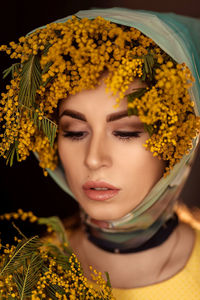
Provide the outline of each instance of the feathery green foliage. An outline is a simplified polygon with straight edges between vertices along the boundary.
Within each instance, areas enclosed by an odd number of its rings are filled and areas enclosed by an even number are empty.
[[[23,65],[21,75],[20,85],[19,98],[19,102],[30,107],[31,106],[35,103],[36,92],[39,87],[40,87],[41,83],[41,70],[39,58],[37,55],[31,55],[29,59]]]
[[[147,89],[145,88],[141,88],[136,91],[132,93],[127,96],[128,100],[128,102],[132,102],[131,103],[135,100],[133,99],[139,98],[139,99],[146,93]],[[151,137],[154,131],[154,127],[152,125],[143,123],[144,127],[144,129],[147,133],[148,131],[149,136]],[[129,108],[128,110],[128,114],[129,116],[134,115],[138,116],[138,111],[137,107],[133,107],[135,108]]]
[[[154,76],[153,77],[153,73],[155,68],[156,63],[156,59],[155,59],[153,54],[149,50],[148,54],[140,56],[132,56],[133,59],[143,59],[144,62],[142,70],[143,75],[142,75],[141,79],[144,81],[148,80],[152,81]]]
[[[111,288],[111,284],[109,274],[108,272],[105,272],[106,277],[107,281],[107,286]]]
[[[63,268],[63,270],[69,270],[70,265],[69,264],[67,259],[65,258],[68,257],[72,254],[72,252],[68,247],[67,249],[68,251],[63,252],[62,250],[55,245],[51,243],[44,244],[50,252],[48,253],[52,255],[53,255],[54,258],[57,264]],[[65,248],[64,249],[65,251]]]
[[[148,131],[149,136],[151,137],[153,135],[154,131],[154,127],[153,126],[149,124],[143,123],[144,127],[144,129],[147,133]]]
[[[39,122],[41,122],[41,127],[45,135],[48,137],[50,145],[51,145],[52,148],[53,146],[56,135],[57,129],[57,125],[52,121],[46,117],[43,117],[41,121],[39,119]]]
[[[17,160],[19,160],[18,149],[18,142],[16,141],[12,144],[11,144],[9,149],[6,153],[6,158],[7,156],[6,163],[6,164],[10,166],[10,168],[13,164],[15,153],[17,157]]]
[[[51,146],[52,148],[53,146],[56,135],[57,129],[57,124],[48,118],[43,116],[41,120],[39,118],[39,114],[36,110],[25,105],[21,105],[22,109],[26,109],[29,113],[29,117],[33,120],[34,123],[40,131],[41,128],[43,132],[47,137]]]
[[[128,102],[132,102],[131,103],[135,100],[133,99],[140,98],[146,93],[146,88],[141,88],[137,90],[132,93],[128,94],[127,96]],[[138,111],[137,107],[133,108],[128,108],[128,114],[129,116],[134,115],[138,116],[136,115],[138,115]]]
[[[14,252],[11,257],[6,260],[0,273],[0,277],[4,272],[10,273],[14,273],[14,271],[24,263],[24,259],[27,258],[42,245],[38,237],[39,236],[35,236],[31,238],[26,240],[22,240],[17,246]]]
[[[19,73],[20,68],[21,64],[19,63],[15,63],[13,64],[8,68],[3,71],[3,79],[4,79],[11,73],[12,78],[14,77],[14,73],[16,72]]]
[[[45,66],[42,71],[42,75],[43,74],[47,73],[49,69],[53,63],[52,62],[48,62]],[[52,80],[56,77],[55,76],[51,76],[53,77],[49,77],[45,82],[42,82],[42,86],[45,87],[46,87],[46,86],[49,82],[54,81]]]
[[[56,216],[52,216],[54,217],[44,218],[40,218],[38,221],[39,224],[48,226],[49,227],[53,229],[57,234],[60,241],[60,242],[64,244],[64,243],[68,244],[69,243],[64,226],[63,225],[59,218]]]
[[[145,81],[147,77],[147,75],[152,82],[153,78],[153,73],[155,62],[155,60],[152,54],[151,53],[147,53],[149,54],[142,56],[143,60],[144,60],[143,73],[142,80]]]
[[[38,253],[36,255],[35,251],[30,258],[25,260],[25,264],[24,269],[22,274],[18,273],[14,274],[14,280],[17,286],[20,297],[20,300],[26,299],[26,297],[31,296],[32,292],[32,290],[37,283],[40,277],[40,271],[43,264],[44,263],[41,257]]]
[[[134,102],[132,101],[136,98],[140,98],[146,93],[147,89],[145,88],[140,88],[138,89],[132,93],[128,94],[127,96],[128,102]]]

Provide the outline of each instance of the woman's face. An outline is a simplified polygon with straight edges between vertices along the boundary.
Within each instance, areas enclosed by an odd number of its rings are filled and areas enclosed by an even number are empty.
[[[164,162],[153,156],[153,154],[144,147],[145,142],[149,137],[148,133],[144,131],[143,125],[138,116],[127,116],[127,99],[125,98],[121,101],[118,108],[114,108],[116,101],[116,96],[106,93],[105,85],[102,80],[101,83],[96,89],[83,91],[75,95],[71,95],[66,99],[62,100],[59,110],[59,124],[58,147],[59,154],[65,173],[66,179],[71,190],[82,207],[93,219],[100,220],[115,220],[120,218],[127,214],[141,202],[158,180],[162,177],[164,170]],[[135,80],[129,88],[128,93],[143,86],[139,80]]]

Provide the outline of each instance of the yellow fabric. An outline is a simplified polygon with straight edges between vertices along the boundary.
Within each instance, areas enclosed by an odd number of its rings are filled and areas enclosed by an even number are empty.
[[[193,251],[185,267],[178,273],[169,279],[160,283],[145,287],[138,288],[132,289],[113,289],[113,293],[117,300],[180,300],[200,300],[200,231],[196,230],[196,239]]]

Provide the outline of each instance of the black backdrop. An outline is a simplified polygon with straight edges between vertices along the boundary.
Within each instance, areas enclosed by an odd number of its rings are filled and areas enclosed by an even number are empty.
[[[196,17],[200,17],[200,0],[185,0],[177,1],[171,0],[165,1],[155,0],[149,1],[145,0],[103,1],[79,0],[69,1],[59,0],[49,1],[45,0],[25,1],[20,0],[8,1],[4,0],[0,8],[0,43],[7,43],[12,40],[17,40],[18,37],[24,35],[32,29],[73,13],[82,9],[88,9],[92,7],[127,7],[135,9],[143,9],[177,13]],[[45,178],[33,154],[26,162],[19,163],[15,163],[12,168],[5,166],[5,163],[1,158],[0,163],[0,199],[1,203],[0,208],[0,214],[15,210],[20,207],[26,210],[33,210],[36,214],[41,216],[58,215],[62,217],[69,215],[76,210],[77,206],[75,202],[58,187],[49,176]],[[182,199],[191,206],[196,205],[200,206],[199,196],[200,160],[200,154],[198,154],[194,167],[182,194]],[[0,72],[9,66],[9,61],[5,55],[1,53],[0,62]],[[1,81],[1,92],[6,83]]]

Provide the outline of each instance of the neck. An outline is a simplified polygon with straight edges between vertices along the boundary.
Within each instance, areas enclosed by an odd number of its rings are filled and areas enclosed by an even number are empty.
[[[124,254],[116,254],[105,251],[91,243],[82,229],[79,230],[70,237],[70,244],[80,260],[86,276],[90,278],[91,271],[88,266],[92,265],[97,271],[101,271],[103,275],[106,270],[109,274],[113,288],[123,288],[127,289],[139,287],[157,283],[171,277],[183,268],[191,253],[194,241],[194,232],[186,225],[181,223],[163,244],[158,247],[151,248],[146,251],[141,251],[136,253]]]

